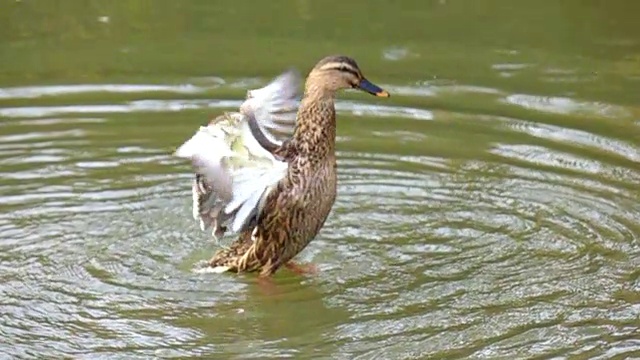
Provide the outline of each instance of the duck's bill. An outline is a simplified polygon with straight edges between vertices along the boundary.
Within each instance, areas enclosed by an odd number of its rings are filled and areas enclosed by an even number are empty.
[[[381,97],[389,97],[390,95],[389,93],[376,85],[363,78],[360,82],[358,87],[362,90],[367,92],[373,95]]]

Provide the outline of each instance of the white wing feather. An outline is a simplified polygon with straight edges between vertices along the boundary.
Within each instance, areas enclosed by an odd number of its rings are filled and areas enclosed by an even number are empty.
[[[299,95],[300,75],[294,70],[289,70],[272,80],[269,84],[262,88],[247,91],[247,98],[240,108],[241,113],[251,109],[265,136],[275,143],[281,143],[282,140],[291,136],[295,127],[296,117],[299,104]]]
[[[237,233],[248,229],[260,213],[263,201],[269,193],[286,174],[288,169],[288,164],[278,159],[260,144],[250,126],[249,119],[253,117],[260,132],[269,143],[279,146],[283,143],[280,139],[293,133],[298,103],[296,98],[298,94],[299,76],[293,71],[287,71],[262,88],[248,91],[247,98],[240,108],[240,112],[227,113],[213,120],[209,125],[201,127],[194,135],[176,150],[175,155],[192,161],[196,175],[192,188],[193,198],[193,217],[199,221],[202,230],[213,226],[213,237],[220,237],[228,230]]]

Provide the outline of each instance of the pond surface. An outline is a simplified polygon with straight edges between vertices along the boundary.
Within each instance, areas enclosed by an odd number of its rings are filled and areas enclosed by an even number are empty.
[[[215,359],[283,358],[325,359],[640,359],[640,27],[636,26],[640,3],[580,1],[369,1],[189,2],[37,2],[23,0],[0,3],[0,220],[0,359],[133,359],[201,357]],[[305,72],[325,55],[344,52],[356,58],[367,77],[393,94],[388,100],[346,91],[340,98],[338,127],[339,193],[334,210],[321,233],[299,257],[321,268],[316,277],[300,277],[283,270],[275,278],[277,293],[265,294],[252,276],[202,274],[202,264],[218,247],[191,219],[190,166],[170,154],[206,120],[237,107],[247,89],[260,86],[292,65]]]

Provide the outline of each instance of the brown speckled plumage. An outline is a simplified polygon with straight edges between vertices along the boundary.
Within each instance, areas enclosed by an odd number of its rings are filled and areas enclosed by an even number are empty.
[[[314,67],[307,77],[304,94],[297,112],[296,126],[292,136],[279,147],[271,149],[263,145],[278,158],[289,163],[287,174],[265,198],[263,207],[255,222],[240,234],[230,247],[219,250],[210,261],[211,267],[225,267],[234,272],[248,272],[259,271],[261,276],[270,276],[302,251],[318,233],[324,224],[336,199],[337,183],[335,145],[336,132],[335,95],[338,90],[351,87],[358,88],[365,82],[374,87],[365,80],[354,60],[344,56],[331,56],[323,59]],[[196,184],[206,193],[207,187],[200,177],[196,177]],[[389,96],[379,88],[374,92],[368,88],[363,90],[382,96]]]

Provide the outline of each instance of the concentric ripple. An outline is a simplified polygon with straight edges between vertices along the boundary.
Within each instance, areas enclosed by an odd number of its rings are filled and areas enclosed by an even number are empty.
[[[252,276],[220,276],[196,271],[217,247],[190,219],[190,168],[170,153],[207,118],[239,105],[239,101],[184,98],[256,83],[248,80],[227,84],[222,80],[209,85],[86,85],[0,89],[0,204],[0,334],[10,342],[0,345],[0,350],[12,358],[143,358],[199,355],[248,358],[283,357],[361,359],[571,357],[610,358],[639,353],[640,281],[640,193],[640,147],[633,131],[598,132],[595,121],[621,121],[636,127],[631,110],[612,104],[582,102],[566,98],[543,99],[472,86],[385,86],[398,98],[419,103],[421,98],[481,96],[500,110],[471,114],[451,108],[403,107],[382,101],[371,103],[344,101],[339,102],[339,195],[333,213],[321,234],[300,257],[320,265],[318,278],[301,278],[282,271],[271,288],[260,287]],[[123,97],[111,103],[74,102],[74,96],[108,92]],[[594,121],[581,126],[573,117],[582,115]]]

